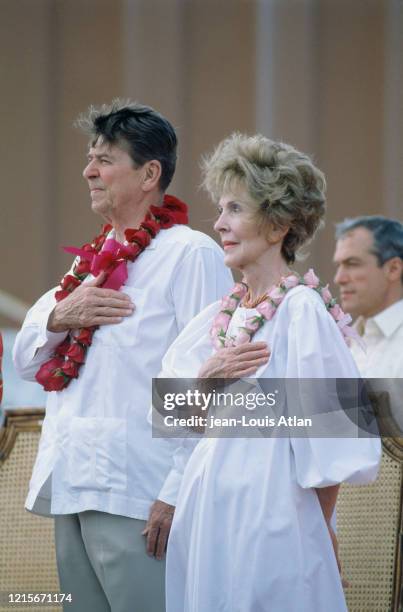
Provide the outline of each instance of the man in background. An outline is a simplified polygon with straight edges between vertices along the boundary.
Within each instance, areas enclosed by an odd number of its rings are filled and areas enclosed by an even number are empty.
[[[337,269],[334,281],[339,287],[342,308],[356,319],[355,326],[365,344],[365,351],[356,342],[352,342],[352,354],[363,377],[389,379],[393,388],[393,380],[403,378],[403,224],[398,221],[379,216],[363,216],[343,221],[336,226],[336,237],[337,241],[334,259]],[[393,401],[392,413],[400,428],[403,429],[403,415],[400,401]],[[398,380],[394,391],[390,389],[392,396],[401,398],[402,385]]]

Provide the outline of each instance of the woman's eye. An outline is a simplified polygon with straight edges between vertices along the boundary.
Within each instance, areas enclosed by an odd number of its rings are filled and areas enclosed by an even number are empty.
[[[226,212],[231,214],[232,213],[238,213],[242,211],[242,207],[239,203],[233,202],[229,202],[231,203],[226,204],[224,208],[221,206],[217,206],[216,208],[218,217],[219,216],[220,216],[225,208]]]

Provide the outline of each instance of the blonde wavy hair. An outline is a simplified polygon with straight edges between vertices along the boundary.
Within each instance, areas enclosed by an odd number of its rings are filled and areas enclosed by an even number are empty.
[[[263,232],[268,231],[269,227],[289,228],[282,242],[282,255],[288,264],[294,263],[296,258],[301,258],[299,249],[311,241],[316,232],[322,225],[326,207],[325,200],[326,181],[323,173],[315,166],[307,155],[284,143],[273,141],[259,134],[251,137],[239,133],[235,133],[219,144],[212,154],[202,160],[203,186],[209,193],[213,201],[217,202],[224,194],[235,193],[240,189],[245,189],[249,196],[248,207],[252,218]]]

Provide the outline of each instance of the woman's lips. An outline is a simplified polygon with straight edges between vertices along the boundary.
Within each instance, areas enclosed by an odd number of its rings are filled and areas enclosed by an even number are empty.
[[[237,246],[238,243],[227,241],[225,241],[221,244],[223,245],[223,249],[226,250],[231,248],[235,246]]]

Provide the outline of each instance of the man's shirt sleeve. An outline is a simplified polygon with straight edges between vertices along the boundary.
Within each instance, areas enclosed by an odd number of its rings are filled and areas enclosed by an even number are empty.
[[[57,345],[66,337],[67,332],[61,332],[57,333],[51,332],[47,329],[48,318],[56,303],[54,297],[56,289],[54,288],[40,298],[32,308],[28,312],[22,327],[16,338],[13,350],[13,359],[16,370],[23,379],[34,381],[36,372],[43,362],[49,359]]]
[[[227,294],[233,285],[233,279],[230,271],[224,264],[222,254],[218,248],[203,246],[191,250],[177,267],[173,276],[171,288],[174,301],[178,332],[182,331],[189,321],[208,305]]]

